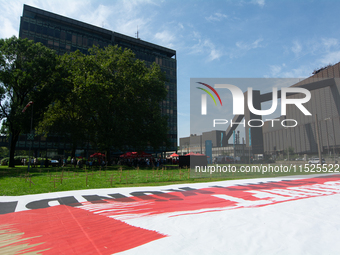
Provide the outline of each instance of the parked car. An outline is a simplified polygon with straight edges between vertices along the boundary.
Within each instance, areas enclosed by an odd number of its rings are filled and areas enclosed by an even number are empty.
[[[312,158],[307,162],[310,164],[320,164],[320,162],[319,158]],[[322,164],[325,164],[325,161],[322,157]]]
[[[59,162],[58,160],[52,160],[54,159],[50,160],[50,164],[53,166],[58,166]]]

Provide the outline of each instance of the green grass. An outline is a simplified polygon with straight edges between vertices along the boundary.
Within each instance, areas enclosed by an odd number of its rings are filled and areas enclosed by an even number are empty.
[[[0,166],[0,196],[13,196],[53,192],[61,191],[102,188],[121,187],[153,186],[186,183],[191,183],[226,180],[236,179],[257,178],[284,176],[292,175],[311,174],[303,171],[269,173],[247,172],[243,173],[239,172],[215,173],[210,175],[210,173],[195,173],[195,170],[182,169],[166,167],[156,169],[149,168],[141,169],[123,166],[114,166],[102,168],[80,168],[69,167],[59,168],[55,167],[43,168],[38,167],[29,169],[31,170],[27,174],[27,166],[18,166],[11,168]],[[234,165],[238,171],[241,165]],[[319,172],[311,172],[315,174]]]

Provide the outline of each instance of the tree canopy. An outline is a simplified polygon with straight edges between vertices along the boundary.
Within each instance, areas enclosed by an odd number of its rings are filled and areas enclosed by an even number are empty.
[[[14,37],[7,39],[0,39],[0,96],[1,100],[0,109],[0,117],[3,121],[2,124],[4,129],[11,135],[10,148],[10,159],[9,166],[14,167],[14,155],[16,143],[20,134],[26,132],[27,134],[30,130],[30,125],[31,115],[28,110],[25,112],[21,112],[28,102],[33,101],[34,105],[33,119],[37,122],[41,119],[42,114],[46,108],[53,100],[56,95],[54,91],[59,91],[57,86],[55,69],[57,61],[57,56],[55,52],[39,43],[35,43],[26,39],[19,39]]]
[[[131,50],[123,50],[115,46],[109,46],[104,49],[95,47],[90,50],[90,55],[84,55],[78,51],[63,55],[60,60],[60,65],[67,73],[62,82],[69,88],[69,92],[52,104],[45,113],[43,121],[39,125],[39,133],[61,131],[69,134],[76,145],[81,141],[89,141],[95,149],[105,151],[132,148],[136,150],[142,150],[149,146],[156,148],[167,144],[167,117],[161,115],[160,102],[166,98],[167,92],[165,88],[165,77],[158,65],[154,64],[148,68],[143,61],[137,60]]]
[[[116,46],[109,46],[103,49],[96,47],[90,49],[88,56],[78,51],[59,56],[52,50],[38,43],[24,39],[11,38],[0,40],[0,94],[1,102],[0,117],[3,121],[2,128],[11,136],[10,159],[10,166],[14,166],[14,150],[20,134],[30,132],[31,113],[34,121],[33,126],[38,134],[66,136],[73,145],[73,153],[78,146],[85,142],[90,142],[94,149],[105,151],[130,149],[143,150],[149,146],[155,148],[167,145],[167,117],[161,114],[160,104],[166,97],[165,76],[155,63],[148,67],[143,61],[137,59],[131,50],[123,50]],[[33,101],[33,105],[24,112],[22,111],[29,101]]]

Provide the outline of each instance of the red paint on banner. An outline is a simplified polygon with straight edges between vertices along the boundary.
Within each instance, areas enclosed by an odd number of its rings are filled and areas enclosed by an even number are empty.
[[[23,254],[29,252],[39,252],[43,251],[43,254],[68,254],[72,255],[79,254],[112,254],[133,248],[158,239],[165,237],[165,235],[152,231],[132,226],[124,222],[99,215],[95,215],[87,211],[63,205],[48,208],[25,211],[3,215],[0,218],[1,233],[10,233],[11,236],[20,234],[20,238],[8,245],[0,247],[8,249],[28,245],[24,250],[16,254]]]
[[[340,194],[340,175],[329,177],[287,181],[226,187],[214,187],[188,191],[172,192],[167,194],[181,198],[176,200],[165,200],[163,195],[162,199],[156,195],[149,195],[134,197],[137,202],[124,203],[109,199],[104,201],[92,202],[86,202],[79,208],[87,210],[93,213],[118,219],[130,219],[167,213],[171,216],[186,214],[194,214],[212,211],[217,211],[241,208],[259,207],[284,202],[312,197],[336,194]]]
[[[0,239],[6,235],[5,240],[9,238],[10,242],[4,246],[0,246],[0,250],[12,246],[17,247],[21,254],[29,252],[38,252],[42,254],[111,254],[127,250],[164,237],[165,235],[152,231],[132,226],[118,219],[129,219],[164,214],[168,214],[168,217],[242,208],[253,208],[312,197],[340,194],[340,175],[324,177],[240,185],[225,187],[212,187],[200,189],[184,188],[176,190],[171,190],[167,193],[158,192],[131,192],[137,195],[130,199],[111,199],[106,199],[84,203],[77,208],[64,205],[55,206],[43,209],[38,209],[0,215]]]

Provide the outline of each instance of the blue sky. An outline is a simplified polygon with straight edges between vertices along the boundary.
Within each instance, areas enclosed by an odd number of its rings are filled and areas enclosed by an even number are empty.
[[[39,8],[105,28],[134,37],[138,26],[139,32],[139,37],[144,40],[177,50],[178,121],[178,137],[190,136],[190,78],[261,78],[265,77],[280,78],[301,78],[310,76],[314,70],[329,64],[334,64],[340,61],[340,37],[338,15],[340,8],[340,1],[334,0],[317,1],[311,0],[243,0],[239,1],[225,0],[205,1],[183,0],[156,1],[152,0],[133,0],[129,1],[113,0],[29,0],[25,1],[17,0],[0,0],[0,38],[7,38],[13,35],[18,36],[19,23],[24,3]]]

